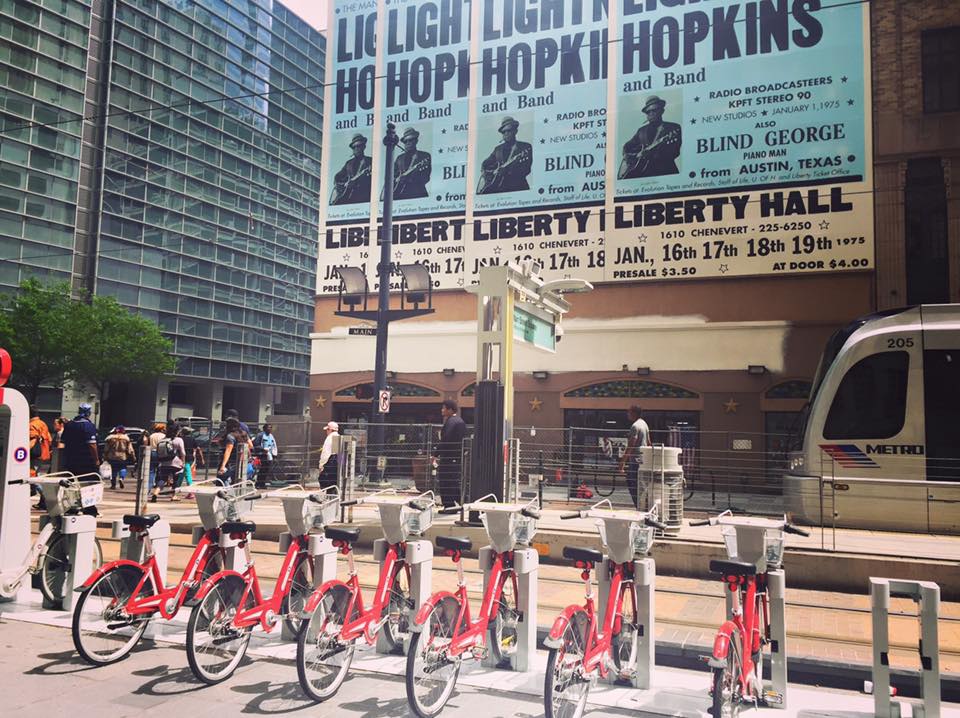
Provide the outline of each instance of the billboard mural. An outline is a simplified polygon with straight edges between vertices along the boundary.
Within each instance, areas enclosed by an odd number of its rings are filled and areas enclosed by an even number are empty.
[[[395,217],[392,261],[427,263],[438,289],[468,286],[482,266],[531,257],[539,260],[548,279],[574,275],[597,283],[801,273],[870,269],[874,263],[868,6],[833,0],[717,0],[706,2],[635,0],[357,0],[331,3],[325,123],[324,195],[318,292],[336,292],[335,265],[363,266],[375,287],[383,170],[381,143],[386,122],[394,122],[401,140],[394,162]]]

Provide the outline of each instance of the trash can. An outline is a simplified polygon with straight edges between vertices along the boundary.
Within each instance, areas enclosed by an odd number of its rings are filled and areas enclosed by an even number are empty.
[[[656,501],[660,501],[660,520],[668,527],[663,533],[669,536],[678,536],[682,525],[684,492],[684,475],[679,459],[683,449],[659,445],[650,447],[641,447],[638,452],[640,485],[646,487],[646,510],[651,509]]]

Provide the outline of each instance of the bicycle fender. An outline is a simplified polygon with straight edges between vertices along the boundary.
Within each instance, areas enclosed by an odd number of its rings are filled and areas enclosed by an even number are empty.
[[[342,586],[348,590],[350,589],[344,581],[336,579],[332,579],[327,581],[313,591],[304,606],[303,613],[308,614],[313,613],[316,609],[320,602],[324,593],[335,586]]]
[[[141,573],[145,571],[144,566],[131,560],[125,559],[118,559],[103,565],[97,569],[86,579],[82,585],[75,590],[80,591],[91,587],[93,583],[109,571],[113,570],[121,566],[129,566],[138,569]]]
[[[428,619],[430,614],[437,605],[444,599],[449,597],[455,599],[459,605],[459,600],[455,594],[447,591],[441,591],[433,594],[421,605],[414,620],[415,625],[423,625]]]
[[[231,570],[223,570],[214,574],[204,581],[189,604],[184,604],[192,607],[201,601],[220,580],[229,576],[234,576],[245,583],[246,581],[245,577],[237,571]]]
[[[727,658],[732,634],[739,629],[734,622],[728,620],[723,623],[717,633],[714,642],[712,655],[708,662],[709,665],[714,668],[725,668],[727,664]]]
[[[556,617],[548,635],[543,642],[546,647],[555,649],[560,647],[562,637],[574,614],[584,610],[583,606],[578,604],[574,604],[568,606]]]

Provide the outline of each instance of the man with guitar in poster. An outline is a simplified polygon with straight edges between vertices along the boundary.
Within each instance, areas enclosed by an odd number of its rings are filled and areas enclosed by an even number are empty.
[[[372,166],[372,158],[365,155],[367,140],[362,134],[355,134],[352,139],[350,145],[353,155],[334,176],[334,187],[330,200],[330,205],[341,205],[370,202]]]
[[[422,198],[429,196],[426,186],[430,179],[431,169],[431,154],[417,150],[417,144],[420,136],[419,132],[412,128],[407,128],[404,132],[400,141],[404,151],[394,159],[394,200]]]
[[[647,124],[640,127],[632,138],[624,145],[623,157],[617,179],[628,179],[676,174],[679,172],[675,160],[679,156],[682,139],[680,124],[662,121],[666,102],[657,96],[651,96],[646,101],[642,109],[647,118]]]
[[[477,194],[488,194],[529,190],[527,179],[532,167],[532,144],[516,140],[519,122],[511,117],[505,117],[498,128],[503,140],[481,164],[481,175],[477,189]]]

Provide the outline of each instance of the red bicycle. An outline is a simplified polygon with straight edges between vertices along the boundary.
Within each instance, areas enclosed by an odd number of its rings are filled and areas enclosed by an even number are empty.
[[[220,530],[239,542],[238,547],[244,551],[246,569],[242,573],[232,570],[223,570],[208,578],[198,591],[187,627],[186,646],[189,665],[197,678],[211,686],[230,677],[245,655],[253,628],[258,626],[269,633],[283,620],[291,632],[298,633],[301,627],[302,611],[313,589],[313,567],[309,547],[309,529],[321,527],[336,516],[340,503],[336,486],[326,492],[313,494],[302,493],[297,495],[281,490],[270,495],[286,498],[298,497],[301,511],[291,511],[284,505],[291,537],[273,594],[265,599],[250,549],[250,536],[257,530],[254,522],[240,521],[223,523]],[[247,496],[252,499],[264,496],[257,493]],[[291,513],[297,518],[290,522]]]
[[[715,718],[732,718],[738,715],[742,704],[749,703],[756,706],[782,702],[782,697],[763,689],[763,650],[770,642],[770,615],[768,595],[768,572],[779,567],[783,560],[784,533],[808,536],[808,532],[791,525],[786,519],[776,520],[754,517],[734,517],[729,510],[715,517],[691,522],[690,526],[721,525],[729,560],[710,560],[710,571],[720,575],[731,594],[731,615],[718,629],[709,663],[712,670],[711,694],[712,700],[711,715]]]
[[[530,504],[500,504],[484,498],[467,506],[468,510],[483,512],[483,518],[493,549],[492,566],[478,617],[472,620],[462,561],[462,552],[471,550],[472,542],[466,538],[437,536],[435,543],[457,565],[458,585],[455,593],[441,591],[433,594],[420,608],[414,621],[421,631],[412,633],[406,664],[406,690],[409,706],[419,718],[429,718],[440,713],[454,690],[462,661],[469,658],[482,659],[489,653],[498,665],[509,658],[517,649],[517,627],[521,617],[518,605],[518,580],[514,565],[515,546],[529,544],[535,532],[539,511]]]
[[[647,555],[653,544],[653,530],[666,528],[657,520],[658,508],[650,512],[614,509],[606,498],[587,509],[561,515],[561,519],[597,518],[602,542],[609,552],[610,585],[601,629],[593,596],[591,570],[605,559],[602,553],[593,549],[565,546],[562,555],[582,570],[581,577],[585,584],[585,604],[571,604],[556,618],[544,643],[549,649],[544,691],[545,718],[579,718],[584,712],[590,688],[598,676],[604,678],[614,669],[620,678],[629,679],[637,667],[638,641],[642,627],[638,614],[636,595],[633,588],[635,559]]]
[[[205,529],[177,583],[167,586],[156,559],[149,530],[161,518],[156,514],[123,516],[123,522],[130,527],[131,540],[138,539],[143,543],[144,559],[141,564],[127,559],[115,560],[96,570],[84,583],[72,616],[72,634],[75,647],[82,658],[93,665],[107,665],[120,660],[129,654],[142,636],[150,621],[157,615],[167,620],[172,619],[186,602],[192,599],[202,582],[220,571],[223,565],[223,550],[219,545],[222,521],[239,517],[243,510],[244,491],[253,488],[250,484],[224,489],[194,485],[190,488],[197,493]]]
[[[415,606],[410,593],[410,566],[406,561],[408,537],[422,533],[431,526],[434,501],[433,492],[428,492],[413,499],[398,495],[391,489],[345,504],[372,503],[378,506],[386,542],[386,548],[372,605],[365,608],[352,549],[359,535],[358,529],[327,528],[325,534],[348,560],[348,576],[346,581],[332,580],[325,583],[310,597],[304,613],[309,616],[299,636],[297,656],[298,677],[305,693],[315,701],[324,701],[336,693],[346,676],[353,659],[357,643],[361,640],[372,646],[382,631],[388,650],[402,649],[409,632],[409,613]]]

